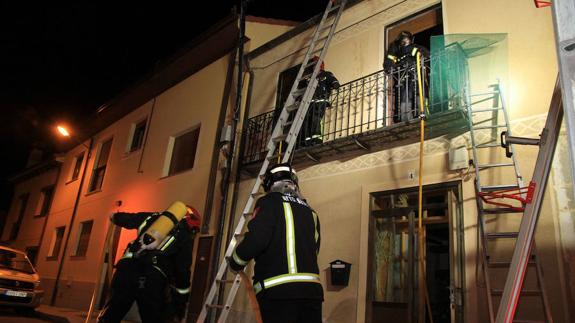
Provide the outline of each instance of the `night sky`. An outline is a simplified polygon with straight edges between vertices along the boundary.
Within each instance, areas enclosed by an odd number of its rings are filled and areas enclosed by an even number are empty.
[[[54,124],[60,121],[77,124],[87,119],[96,109],[152,70],[158,61],[169,57],[231,11],[237,0],[215,0],[203,2],[200,7],[194,6],[199,1],[173,2],[144,2],[140,1],[54,2],[0,1],[0,106],[2,125],[0,129],[0,154],[2,161],[0,176],[0,211],[8,209],[11,196],[10,184],[6,180],[12,175],[24,169],[29,152],[32,147],[38,147],[50,154],[62,147],[62,139],[55,136],[53,130]],[[310,0],[284,1],[252,0],[248,6],[247,15],[300,21],[304,21],[323,11],[328,1]]]

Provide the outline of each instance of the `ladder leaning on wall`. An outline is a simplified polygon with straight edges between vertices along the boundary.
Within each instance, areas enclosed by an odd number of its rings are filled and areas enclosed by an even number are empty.
[[[241,281],[240,274],[235,275],[228,271],[228,265],[226,258],[231,257],[239,239],[243,236],[248,220],[252,215],[255,198],[261,194],[261,186],[262,180],[271,162],[282,158],[282,162],[288,162],[297,140],[298,135],[317,85],[317,76],[344,8],[347,0],[336,1],[330,0],[314,33],[300,68],[266,147],[268,151],[257,177],[247,202],[227,248],[223,259],[218,269],[215,279],[212,283],[201,312],[197,320],[198,323],[205,322],[210,311],[214,313],[219,312],[218,322],[225,322],[229,314]],[[217,294],[224,289],[225,284],[231,284],[224,304],[218,304],[218,299],[224,299]],[[308,80],[307,88],[299,88],[300,81]],[[283,155],[281,149],[284,142],[288,145]],[[312,56],[319,53],[319,60],[313,60]],[[303,74],[308,72],[313,67],[312,74]]]
[[[510,273],[511,257],[509,250],[514,250],[519,232],[519,226],[526,204],[530,203],[531,186],[525,186],[512,145],[504,139],[512,136],[504,98],[499,83],[491,87],[490,91],[467,96],[468,117],[475,172],[475,184],[478,219],[477,227],[480,240],[479,253],[486,292],[489,318],[491,323],[495,322],[496,299],[503,295],[503,286],[500,278],[506,277]],[[525,288],[521,292],[524,301],[539,308],[528,313],[534,317],[517,319],[513,322],[552,322],[551,314],[546,292],[540,263],[534,246],[528,261],[531,273],[526,277]],[[505,154],[502,153],[501,146],[506,147]]]

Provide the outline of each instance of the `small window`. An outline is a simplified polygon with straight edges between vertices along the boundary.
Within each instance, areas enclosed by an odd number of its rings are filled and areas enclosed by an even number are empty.
[[[81,257],[85,256],[87,251],[90,237],[93,224],[93,220],[88,220],[90,221],[85,221],[80,223],[79,229],[79,233],[77,242],[75,250],[73,256],[77,256]]]
[[[19,205],[18,216],[11,229],[10,234],[9,240],[14,240],[17,238],[25,213],[26,210],[29,197],[29,193],[24,193],[26,194],[22,194],[19,198]]]
[[[135,125],[133,132],[131,143],[129,148],[129,152],[132,152],[138,150],[142,147],[146,130],[146,128],[147,120],[143,120],[141,121]]]
[[[62,242],[65,230],[65,226],[60,226],[55,229],[53,233],[50,248],[48,254],[48,258],[53,259],[57,259],[58,257]]]
[[[48,214],[50,208],[54,190],[54,186],[50,186],[43,189],[42,189],[40,197],[36,209],[35,216],[44,216]]]
[[[194,129],[177,137],[173,140],[173,144],[168,175],[176,174],[184,171],[193,168],[196,152],[200,130],[200,126]]]
[[[75,157],[74,167],[72,171],[70,181],[73,181],[78,179],[82,165],[84,157],[84,152],[81,153]]]
[[[109,139],[102,144],[93,170],[88,192],[92,192],[101,189],[106,169],[107,165],[108,158],[111,150],[112,139]]]

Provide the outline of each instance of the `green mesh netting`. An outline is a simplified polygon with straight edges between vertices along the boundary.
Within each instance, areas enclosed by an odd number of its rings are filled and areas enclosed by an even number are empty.
[[[451,35],[435,36],[431,37],[431,47],[429,109],[429,113],[432,114],[465,107],[466,96],[471,93],[484,92],[488,91],[490,86],[499,82],[505,85],[507,78],[507,34],[452,34]]]

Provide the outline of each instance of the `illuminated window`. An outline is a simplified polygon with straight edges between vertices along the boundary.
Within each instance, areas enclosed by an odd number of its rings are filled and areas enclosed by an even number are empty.
[[[88,192],[92,192],[101,189],[104,177],[106,171],[108,158],[111,150],[112,139],[109,139],[102,144],[92,172],[92,176],[88,190]]]
[[[80,223],[79,228],[79,232],[77,240],[75,251],[73,255],[76,256],[85,256],[87,251],[90,238],[91,232],[93,225],[93,220],[88,220],[90,221],[85,221]]]
[[[181,135],[175,138],[172,138],[171,145],[171,156],[169,170],[167,175],[171,175],[179,173],[189,169],[193,168],[196,152],[200,130],[200,126]]]
[[[53,260],[57,259],[59,254],[64,234],[65,230],[65,226],[60,226],[55,229],[53,233],[49,250],[48,255],[49,260]]]

